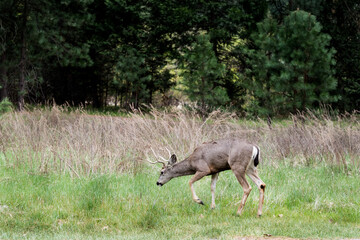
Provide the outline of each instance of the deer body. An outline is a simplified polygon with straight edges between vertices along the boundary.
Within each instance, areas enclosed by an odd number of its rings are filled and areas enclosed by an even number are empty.
[[[251,187],[246,178],[246,174],[257,185],[260,195],[258,212],[258,216],[261,216],[264,198],[265,184],[259,177],[257,173],[256,166],[258,165],[260,156],[260,151],[258,147],[237,138],[226,138],[202,144],[201,146],[197,147],[191,155],[183,161],[176,163],[177,159],[175,155],[172,155],[167,166],[164,165],[156,185],[162,186],[173,178],[188,175],[194,175],[189,182],[193,200],[200,204],[204,204],[197,196],[193,187],[193,183],[208,175],[212,175],[211,186],[212,201],[211,208],[215,208],[215,194],[216,182],[220,172],[231,169],[242,187],[244,192],[240,205],[237,212],[240,216],[247,198],[251,190]]]

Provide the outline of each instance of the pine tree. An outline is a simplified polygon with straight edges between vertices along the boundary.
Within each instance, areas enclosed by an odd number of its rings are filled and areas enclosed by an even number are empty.
[[[11,95],[12,101],[16,101],[19,109],[23,109],[25,99],[29,94],[29,90],[41,81],[43,70],[55,65],[68,66],[85,66],[91,63],[88,53],[89,48],[87,43],[78,41],[81,36],[81,28],[85,25],[91,22],[91,17],[87,12],[87,7],[92,0],[87,0],[79,2],[67,0],[63,1],[35,0],[31,1],[27,0],[10,0],[0,4],[0,31],[5,33],[6,37],[1,39],[0,62],[0,84],[6,86],[2,88],[1,96],[6,96],[9,94],[4,90],[13,92]],[[6,83],[12,82],[12,89],[9,89]]]
[[[213,46],[208,35],[204,34],[198,36],[196,42],[191,45],[190,49],[186,50],[183,59],[182,66],[183,72],[180,74],[183,78],[183,83],[185,87],[184,91],[190,100],[200,102],[200,111],[204,112],[208,110],[212,107],[216,107],[221,105],[225,105],[229,99],[222,83],[221,78],[223,75],[225,70],[225,66],[218,62],[213,50]]]
[[[333,56],[335,52],[333,48],[329,48],[330,36],[321,32],[321,26],[316,20],[314,16],[304,11],[294,11],[284,18],[284,22],[280,25],[273,19],[269,18],[258,24],[258,32],[252,36],[255,46],[259,49],[256,51],[248,51],[250,69],[248,69],[248,83],[251,93],[254,97],[253,105],[257,106],[257,112],[264,114],[285,114],[319,106],[320,103],[329,103],[337,100],[336,96],[331,96],[330,92],[336,88],[337,81],[333,76],[334,72],[332,67],[335,63]]]
[[[338,87],[333,91],[340,96],[340,101],[334,102],[331,106],[342,111],[350,111],[360,108],[360,98],[358,97],[360,93],[360,6],[358,0],[339,0],[333,1],[319,0],[315,1],[311,0],[270,0],[269,7],[272,14],[278,21],[282,22],[284,18],[291,11],[298,9],[306,11],[316,16],[318,21],[323,25],[322,31],[330,35],[331,39],[330,45],[336,50],[335,57],[337,62],[335,67],[336,71],[335,76],[338,82]]]
[[[145,101],[143,100],[148,97],[149,93],[147,86],[152,77],[149,74],[149,70],[145,63],[145,57],[137,50],[129,46],[124,46],[118,49],[121,54],[121,58],[117,62],[114,68],[115,75],[114,76],[114,85],[120,90],[122,95],[124,95],[125,99],[125,106],[128,107],[131,105],[135,108],[138,108],[140,103]]]

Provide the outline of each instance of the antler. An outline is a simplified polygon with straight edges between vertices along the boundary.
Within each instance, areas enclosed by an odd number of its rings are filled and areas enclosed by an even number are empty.
[[[170,160],[167,160],[161,156],[156,154],[154,150],[151,148],[150,148],[153,154],[156,158],[160,158],[162,160],[158,160],[154,162],[149,160],[149,159],[148,155],[146,160],[150,163],[153,164],[159,163],[163,164],[164,168],[166,163],[167,162]],[[165,148],[168,152],[170,156],[171,156],[171,155],[170,151],[166,148]]]
[[[156,155],[154,151],[153,150],[154,149],[150,149],[154,152],[153,153],[155,156],[156,157],[161,159],[166,162],[170,162],[169,161],[171,157],[171,153],[169,149],[165,147],[165,148],[169,154],[168,160],[163,157],[159,155]]]

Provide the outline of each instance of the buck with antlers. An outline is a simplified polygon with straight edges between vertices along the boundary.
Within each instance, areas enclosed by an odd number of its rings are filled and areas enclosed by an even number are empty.
[[[173,178],[188,175],[194,175],[189,182],[193,200],[199,204],[203,204],[196,194],[193,187],[193,183],[208,175],[212,175],[211,184],[211,191],[212,197],[211,208],[215,208],[215,194],[216,182],[221,171],[232,170],[243,189],[244,193],[239,207],[237,211],[237,214],[241,215],[243,209],[249,194],[252,189],[246,178],[246,174],[257,185],[260,194],[258,211],[257,215],[261,217],[264,199],[265,183],[259,178],[256,167],[259,163],[260,157],[260,152],[259,147],[248,143],[240,139],[234,138],[228,138],[201,144],[203,145],[197,147],[191,155],[181,162],[177,162],[177,158],[175,154],[171,155],[169,161],[156,155],[152,149],[154,156],[162,159],[155,162],[148,161],[153,164],[158,163],[164,164],[156,185],[162,186]]]

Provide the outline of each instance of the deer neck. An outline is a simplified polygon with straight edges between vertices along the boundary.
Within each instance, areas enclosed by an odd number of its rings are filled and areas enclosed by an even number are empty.
[[[173,177],[178,177],[182,176],[191,175],[195,173],[196,171],[192,169],[192,168],[189,161],[186,159],[182,161],[175,164],[174,165],[171,169],[171,174],[172,172]]]

